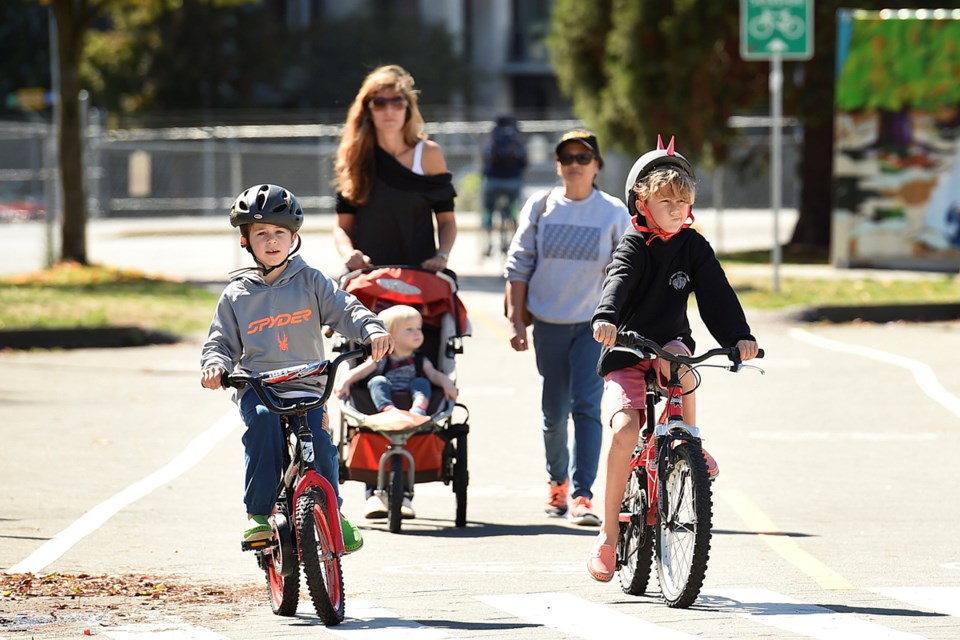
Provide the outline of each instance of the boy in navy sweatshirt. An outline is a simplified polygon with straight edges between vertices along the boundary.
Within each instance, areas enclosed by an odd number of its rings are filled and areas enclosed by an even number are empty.
[[[693,223],[691,208],[695,194],[695,175],[689,162],[674,150],[673,138],[665,150],[658,136],[658,148],[641,156],[629,172],[625,187],[625,197],[633,224],[618,244],[604,282],[602,296],[592,318],[593,337],[604,346],[598,365],[598,373],[604,378],[603,407],[614,433],[607,457],[603,526],[588,560],[588,571],[594,579],[604,582],[611,580],[616,569],[614,550],[619,532],[619,510],[629,475],[629,463],[645,419],[645,374],[652,361],[608,350],[616,344],[617,331],[633,331],[662,345],[667,352],[692,355],[695,345],[687,315],[687,300],[696,291],[698,311],[713,336],[721,346],[738,346],[742,360],[755,358],[759,350],[737,297],[709,243],[689,225]],[[682,377],[684,421],[692,425],[697,424],[693,376]],[[669,375],[669,363],[660,363],[664,377]],[[716,474],[716,464],[708,455],[708,467]]]

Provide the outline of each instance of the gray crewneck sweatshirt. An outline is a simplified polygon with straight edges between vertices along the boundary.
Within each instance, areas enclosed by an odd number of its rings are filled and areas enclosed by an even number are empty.
[[[630,222],[626,207],[620,200],[595,188],[584,200],[572,200],[564,196],[562,187],[536,193],[528,199],[520,213],[518,229],[511,244],[505,266],[504,275],[507,281],[528,282],[527,306],[530,313],[539,320],[559,324],[568,324],[590,321],[600,297],[606,268],[612,259],[613,251]],[[546,206],[540,215],[541,202],[547,196]]]

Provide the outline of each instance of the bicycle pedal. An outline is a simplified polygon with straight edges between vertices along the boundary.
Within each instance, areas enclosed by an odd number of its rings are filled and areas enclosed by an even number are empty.
[[[259,551],[267,549],[275,545],[275,540],[271,538],[271,539],[248,541],[241,541],[241,547],[242,551]]]

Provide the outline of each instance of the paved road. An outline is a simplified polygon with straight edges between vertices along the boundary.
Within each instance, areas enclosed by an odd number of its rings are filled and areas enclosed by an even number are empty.
[[[471,408],[469,528],[453,529],[454,498],[440,483],[417,484],[418,519],[405,523],[403,535],[390,535],[383,523],[364,523],[365,550],[344,560],[349,618],[339,629],[323,629],[305,605],[294,620],[272,617],[265,601],[245,615],[193,618],[187,606],[146,627],[101,627],[80,608],[75,626],[112,638],[157,638],[162,628],[181,637],[243,639],[265,637],[426,638],[605,638],[632,635],[654,638],[956,638],[960,622],[960,552],[955,541],[960,519],[955,468],[960,435],[960,324],[799,326],[774,313],[752,311],[749,318],[767,353],[766,376],[707,371],[698,402],[707,445],[723,469],[715,486],[713,544],[704,595],[690,611],[670,611],[653,597],[634,598],[589,579],[583,566],[594,532],[540,516],[545,484],[537,422],[537,379],[531,353],[515,354],[507,346],[496,263],[463,272],[463,295],[475,328],[458,363],[463,401]],[[186,579],[256,585],[262,580],[251,558],[237,551],[237,534],[242,525],[240,424],[225,393],[205,392],[197,383],[198,340],[182,344],[132,349],[0,354],[0,435],[4,443],[0,479],[0,570],[169,574]],[[31,601],[0,601],[0,638],[19,637],[17,622],[30,613]],[[361,522],[362,485],[345,483],[346,513]],[[159,253],[179,264],[195,258],[173,248]],[[35,638],[62,637],[40,626],[31,633]],[[696,328],[704,347],[710,342],[705,329]]]

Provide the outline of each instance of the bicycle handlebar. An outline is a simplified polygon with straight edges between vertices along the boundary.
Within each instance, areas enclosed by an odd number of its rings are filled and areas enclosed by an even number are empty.
[[[333,389],[332,380],[339,366],[347,361],[371,356],[371,346],[366,344],[356,349],[342,353],[332,362],[328,360],[316,361],[301,365],[256,374],[240,371],[222,375],[221,382],[224,387],[240,388],[249,385],[266,407],[272,412],[279,415],[287,415],[308,412],[327,403]],[[288,406],[281,405],[267,393],[265,388],[285,382],[322,376],[326,375],[326,382],[322,393],[315,399],[299,400]]]
[[[729,370],[736,371],[742,364],[738,347],[728,347],[711,349],[698,356],[686,356],[665,351],[659,344],[632,331],[618,332],[617,339],[617,345],[625,347],[642,358],[647,359],[659,357],[665,360],[689,366],[699,364],[711,358],[719,356],[725,356],[733,363]],[[764,350],[760,349],[756,358],[764,358]]]

